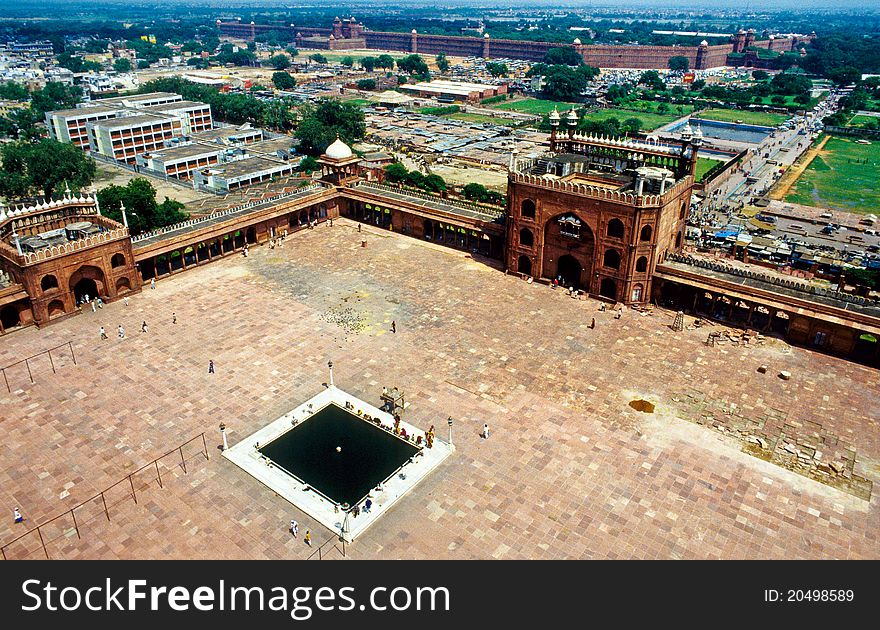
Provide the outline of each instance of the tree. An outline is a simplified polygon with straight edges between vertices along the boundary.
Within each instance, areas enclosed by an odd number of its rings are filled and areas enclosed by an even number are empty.
[[[290,67],[291,64],[290,59],[286,54],[280,53],[273,56],[269,59],[269,63],[274,69],[279,70],[284,70]]]
[[[384,167],[385,180],[394,183],[400,183],[406,181],[409,171],[400,162],[395,162]]]
[[[0,151],[0,194],[12,198],[42,194],[46,199],[50,199],[57,188],[65,182],[73,189],[81,189],[86,187],[93,181],[96,171],[95,162],[74,145],[50,139],[42,139],[34,143],[21,141],[5,144]]]
[[[694,91],[699,91],[703,89],[706,85],[706,81],[703,79],[699,79],[692,82],[689,88]]]
[[[774,95],[771,99],[771,103],[775,105],[784,105],[786,102],[786,97],[781,95]]]
[[[393,69],[395,64],[394,58],[390,55],[386,54],[382,54],[377,57],[377,61],[376,66],[377,67],[387,70]]]
[[[297,48],[293,46],[289,46],[285,48],[285,50],[290,57],[294,58],[298,56],[299,52]]]
[[[463,189],[463,196],[467,199],[479,202],[483,202],[486,201],[489,192],[485,186],[478,183],[472,182],[465,185]]]
[[[98,62],[86,61],[82,58],[68,53],[62,53],[56,57],[56,64],[75,73],[80,73],[92,71],[101,71],[101,66]]]
[[[146,60],[140,59],[142,60],[138,60],[137,65],[138,69],[146,69],[150,67],[150,62]]]
[[[787,95],[793,96],[810,92],[812,88],[812,81],[802,74],[780,73],[773,77],[770,83],[770,88],[774,94]]]
[[[361,65],[367,72],[371,72],[377,67],[378,59],[372,56],[368,56],[361,59]]]
[[[573,48],[569,47],[555,47],[548,50],[544,56],[543,63],[550,65],[558,65],[577,66],[583,63],[583,59],[579,53]]]
[[[754,70],[752,73],[752,78],[756,81],[765,81],[770,77],[769,73],[763,70]]]
[[[104,215],[121,223],[123,222],[121,208],[124,204],[130,233],[134,235],[177,223],[187,219],[187,215],[183,212],[184,204],[166,197],[160,205],[156,201],[156,190],[147,178],[137,177],[130,180],[125,186],[110,185],[98,191],[98,202]]]
[[[208,60],[198,56],[196,57],[190,57],[187,61],[187,65],[194,68],[199,69],[206,69],[210,66]]]
[[[506,76],[509,72],[507,65],[503,63],[494,62],[490,62],[486,64],[486,68],[490,75],[494,77],[501,77]]]
[[[862,73],[858,68],[851,66],[844,66],[829,70],[825,75],[836,84],[840,86],[844,86],[859,82]]]
[[[545,82],[542,93],[543,97],[550,100],[565,101],[580,101],[582,91],[586,88],[587,81],[583,75],[566,65],[555,65],[546,68],[544,76]]]
[[[674,56],[669,58],[668,63],[669,69],[675,72],[686,72],[689,68],[689,58],[682,56]]]
[[[357,89],[367,91],[372,91],[376,89],[376,81],[373,79],[362,79],[357,81]]]
[[[441,73],[445,73],[449,69],[450,65],[445,53],[439,53],[435,58],[436,64],[438,68]]]
[[[296,82],[295,78],[285,71],[280,71],[272,73],[272,80],[273,84],[277,89],[284,90],[290,90],[296,86]]]
[[[354,58],[351,56],[344,56],[340,61],[341,64],[346,67],[349,68],[353,67],[354,63]]]
[[[49,82],[41,89],[34,91],[31,95],[31,108],[42,117],[47,112],[62,109],[69,109],[75,107],[82,99],[82,92],[76,87],[57,82]]]
[[[659,74],[656,70],[650,70],[642,73],[639,79],[638,83],[656,91],[661,91],[665,89],[665,83]]]
[[[0,98],[7,100],[20,101],[26,100],[31,97],[29,91],[23,86],[14,82],[10,81],[5,83],[0,84]]]
[[[282,100],[274,100],[267,104],[263,112],[263,124],[271,128],[281,131],[287,131],[292,127],[293,117],[287,103]]]
[[[130,72],[132,69],[132,65],[129,59],[125,58],[118,58],[113,62],[113,67],[116,72],[123,73]]]
[[[309,56],[309,58],[316,63],[321,64],[327,64],[327,58],[323,55],[319,53],[314,53]]]
[[[411,54],[397,61],[397,65],[398,69],[411,75],[416,75],[426,77],[430,75],[428,67],[420,55],[415,54]]]
[[[300,140],[300,151],[307,154],[320,155],[338,136],[349,144],[362,139],[366,131],[363,110],[355,104],[346,102],[341,102],[335,99],[329,99],[320,102],[316,107],[308,106],[303,110],[303,118],[293,134]]]
[[[299,172],[310,173],[318,170],[319,166],[316,160],[311,156],[306,155],[302,158],[299,164],[298,168]]]
[[[664,114],[668,112],[669,110],[669,105],[666,103],[662,102],[660,103],[659,103],[656,110],[658,114]]]
[[[634,118],[629,118],[624,121],[621,126],[621,129],[625,132],[633,134],[637,134],[641,130],[642,126],[642,122],[640,119],[632,117]]]

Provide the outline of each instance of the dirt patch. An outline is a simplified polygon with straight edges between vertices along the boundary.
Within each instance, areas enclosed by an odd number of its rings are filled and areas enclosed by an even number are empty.
[[[642,399],[637,399],[629,402],[629,406],[634,409],[641,412],[646,413],[654,413],[655,408],[654,404]]]
[[[776,200],[783,200],[797,180],[810,165],[816,157],[820,155],[825,145],[832,136],[826,135],[818,145],[809,149],[796,163],[789,167],[769,194],[770,198]]]

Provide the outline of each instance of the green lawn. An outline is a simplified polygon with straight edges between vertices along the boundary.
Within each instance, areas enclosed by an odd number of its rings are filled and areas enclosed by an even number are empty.
[[[660,115],[676,115],[679,117],[692,113],[694,109],[694,105],[666,103],[639,99],[640,100],[626,101],[620,104],[619,109],[636,110],[640,112],[658,113],[658,107],[667,110]]]
[[[711,169],[723,161],[710,158],[698,157],[695,175],[695,182],[701,182],[705,174]]]
[[[621,122],[631,118],[635,118],[640,120],[642,124],[642,131],[652,131],[681,117],[677,114],[659,114],[625,109],[611,108],[590,112],[584,116],[585,119],[595,121],[602,121],[612,118],[616,118]]]
[[[406,53],[393,53],[381,51],[372,52],[370,51],[334,52],[321,50],[317,51],[309,50],[301,50],[299,55],[307,57],[312,54],[319,53],[323,55],[331,63],[335,63],[339,62],[346,57],[352,57],[356,64],[365,57],[377,57],[382,54],[387,54],[396,60],[405,57]]]
[[[865,127],[869,123],[876,124],[880,124],[880,117],[875,116],[859,115],[855,115],[849,122],[846,126],[853,127]]]
[[[773,113],[743,110],[713,109],[708,109],[695,114],[695,117],[724,122],[735,122],[739,120],[746,124],[773,127],[777,126],[789,118],[789,116]]]
[[[492,105],[493,108],[502,110],[519,112],[536,115],[550,114],[556,106],[560,112],[566,111],[579,105],[563,102],[557,102],[539,99],[528,98],[515,101],[509,101]]]
[[[486,115],[466,113],[460,112],[444,116],[447,118],[463,121],[477,123],[485,123],[497,125],[515,126],[520,123],[517,121],[500,117],[494,117]]]
[[[360,107],[365,107],[373,104],[368,99],[360,98],[353,98],[351,99],[347,99],[343,102],[354,104]]]
[[[785,198],[786,201],[812,206],[862,213],[875,212],[880,203],[880,143],[875,142],[869,145],[858,144],[854,139],[832,137],[795,183]]]

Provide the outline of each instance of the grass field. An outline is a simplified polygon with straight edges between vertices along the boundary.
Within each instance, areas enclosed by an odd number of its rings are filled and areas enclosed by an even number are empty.
[[[695,175],[695,182],[701,182],[705,174],[711,169],[718,165],[722,161],[709,158],[698,157]]]
[[[699,112],[696,117],[724,122],[733,122],[740,120],[745,124],[775,127],[789,118],[786,115],[773,113],[742,110],[714,109],[710,109]]]
[[[677,114],[660,114],[624,109],[611,108],[611,109],[598,110],[585,115],[586,120],[598,121],[602,121],[612,118],[616,118],[621,122],[631,118],[635,118],[641,121],[643,131],[652,131],[681,117]]]
[[[445,116],[447,118],[463,121],[477,123],[485,123],[497,125],[514,126],[518,124],[518,121],[504,118],[478,114],[464,113],[459,112]]]
[[[880,144],[862,145],[851,139],[832,137],[793,185],[786,196],[785,201],[818,207],[822,207],[859,213],[875,212],[880,203]]]
[[[365,57],[377,57],[382,54],[387,54],[396,60],[405,57],[406,53],[396,53],[380,51],[348,51],[334,52],[322,50],[304,50],[299,51],[301,56],[308,56],[317,53],[322,54],[331,63],[337,63],[346,57],[352,57],[356,64]]]
[[[345,102],[354,104],[360,107],[365,107],[373,104],[368,99],[358,98],[353,98],[351,99],[345,99],[344,103]]]
[[[556,106],[560,112],[567,111],[573,107],[578,106],[575,104],[530,98],[514,101],[509,101],[492,105],[493,108],[502,110],[519,112],[536,115],[550,114]]]
[[[658,113],[658,108],[665,106],[666,111],[660,115],[676,115],[679,117],[692,113],[694,109],[694,105],[674,104],[638,99],[640,100],[627,101],[620,104],[620,109],[632,110],[636,110],[640,112]]]
[[[856,115],[848,122],[847,126],[852,127],[864,127],[869,124],[880,124],[880,117],[874,116],[860,115]]]

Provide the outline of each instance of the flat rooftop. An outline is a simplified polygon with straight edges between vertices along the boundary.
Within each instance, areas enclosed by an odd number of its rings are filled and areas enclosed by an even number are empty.
[[[152,112],[158,112],[175,111],[193,108],[201,108],[208,107],[208,103],[186,100],[150,106],[142,108],[143,111]]]
[[[151,124],[157,124],[165,122],[178,120],[178,118],[173,116],[156,114],[141,114],[137,115],[121,117],[99,121],[94,123],[95,127],[105,127],[111,129],[130,127],[145,126]]]
[[[456,452],[346,549],[353,559],[879,558],[880,502],[863,500],[745,453],[735,427],[824,437],[823,459],[852,446],[856,472],[879,481],[880,434],[877,430],[876,370],[769,338],[764,345],[709,347],[706,328],[671,331],[675,313],[656,308],[650,316],[627,309],[619,320],[593,300],[574,300],[559,291],[503,273],[464,252],[342,219],[291,234],[276,248],[252,246],[249,258],[236,254],[163,279],[153,289],[42,329],[31,327],[0,337],[0,366],[55,345],[47,337],[72,341],[77,360],[53,351],[55,375],[47,359],[30,361],[34,385],[23,365],[7,371],[12,394],[0,385],[0,441],[11,455],[0,459],[0,504],[19,506],[32,526],[41,523],[127,477],[129,473],[195,436],[198,442],[184,448],[188,474],[183,473],[178,452],[160,463],[164,488],[158,488],[154,467],[134,476],[139,503],[124,499],[126,486],[110,497],[110,523],[99,505],[82,513],[82,538],[46,531],[52,558],[251,558],[304,559],[335,534],[219,455],[219,422],[225,422],[231,448],[316,393],[332,359],[336,386],[369,403],[379,404],[382,386],[401,388],[410,403],[403,420],[423,431],[434,425],[439,439],[447,439],[446,417],[453,416]],[[8,518],[0,520],[0,541],[9,541],[23,531]],[[640,413],[628,405],[638,398],[657,404],[654,413]],[[286,530],[292,518],[301,524],[298,541]],[[129,331],[124,340],[112,334],[119,322]],[[484,422],[492,429],[488,441],[477,437]],[[211,459],[199,456],[203,431]],[[301,542],[306,528],[312,531],[312,549]],[[32,558],[42,557],[39,540],[34,540]],[[98,340],[101,324],[112,339]],[[774,376],[782,370],[792,373],[788,381]],[[145,319],[149,334],[136,332]]]
[[[263,132],[259,129],[252,129],[240,130],[236,128],[216,128],[207,131],[199,132],[191,134],[193,138],[200,141],[211,142],[218,140],[224,141],[237,136],[249,137],[255,134],[262,136]]]
[[[165,161],[182,159],[205,155],[215,155],[220,153],[226,149],[221,145],[209,145],[197,143],[190,144],[166,148],[158,149],[151,152],[152,157],[160,157]]]
[[[94,106],[89,107],[73,108],[70,109],[58,110],[50,112],[51,115],[55,115],[61,117],[71,118],[81,116],[81,117],[101,115],[102,114],[112,113],[120,111],[120,108],[116,107]]]
[[[271,169],[291,166],[290,162],[286,162],[279,160],[256,156],[209,167],[213,171],[219,171],[219,176],[225,179],[232,179]]]

